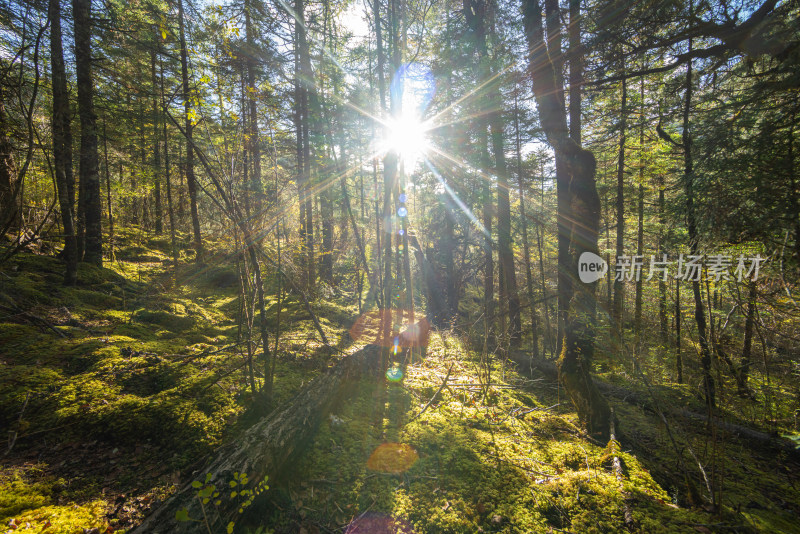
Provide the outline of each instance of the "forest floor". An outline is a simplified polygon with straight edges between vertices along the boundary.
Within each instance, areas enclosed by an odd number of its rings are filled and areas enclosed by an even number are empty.
[[[430,533],[519,532],[800,532],[800,468],[797,457],[762,449],[720,432],[713,439],[702,422],[674,418],[664,425],[656,415],[628,402],[613,400],[622,436],[620,442],[597,443],[580,431],[572,406],[554,381],[518,374],[510,363],[491,358],[489,364],[454,335],[434,332],[426,351],[380,381],[365,380],[326,418],[310,447],[248,512],[236,530],[255,533],[378,532]],[[239,282],[234,259],[220,253],[210,256],[204,269],[181,263],[175,284],[166,239],[146,239],[132,233],[121,237],[116,260],[102,269],[81,265],[77,288],[62,287],[62,263],[49,257],[22,252],[0,267],[0,428],[8,430],[9,442],[0,452],[0,531],[91,533],[124,531],[137,523],[149,509],[189,479],[223,440],[233,439],[267,409],[256,409],[246,373],[246,348],[238,343]],[[290,297],[281,303],[281,336],[276,368],[274,407],[290,401],[293,394],[328,366],[331,356],[322,346],[301,303]],[[346,333],[359,314],[352,295],[333,294],[313,304],[328,338],[340,347],[354,343]],[[659,388],[663,405],[694,403],[683,386]],[[277,287],[268,287],[270,330],[276,331]],[[703,465],[721,506],[714,508],[698,464]]]

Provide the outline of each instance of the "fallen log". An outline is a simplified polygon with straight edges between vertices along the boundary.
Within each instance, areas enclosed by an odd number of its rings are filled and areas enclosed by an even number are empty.
[[[377,374],[380,363],[379,347],[370,345],[344,358],[326,372],[309,383],[288,403],[277,408],[269,415],[249,429],[239,438],[221,447],[213,459],[178,491],[151,513],[131,532],[141,534],[215,532],[230,532],[240,515],[280,472],[290,458],[301,452],[314,436],[318,427],[333,405],[353,391],[352,383],[363,376]]]
[[[786,453],[800,459],[800,450],[789,440],[741,425],[723,421],[717,417],[713,417],[713,425],[741,439],[742,444],[752,446],[756,444]],[[637,405],[651,412],[657,412],[655,405],[656,399],[632,390],[606,382],[596,377],[592,377],[598,389],[603,395]],[[519,351],[511,351],[508,357],[518,365],[518,370],[530,375],[535,371],[554,381],[558,381],[558,368],[554,362],[540,359],[531,358],[530,354]],[[708,423],[709,419],[707,415],[683,408],[660,406],[661,410],[673,415],[678,415],[686,419]]]

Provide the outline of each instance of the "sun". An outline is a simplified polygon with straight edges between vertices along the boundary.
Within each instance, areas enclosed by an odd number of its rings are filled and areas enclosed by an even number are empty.
[[[395,152],[404,164],[407,170],[411,169],[424,155],[429,146],[427,135],[430,126],[413,113],[403,113],[399,117],[390,119],[387,124],[388,128],[388,137],[386,141],[386,150]]]

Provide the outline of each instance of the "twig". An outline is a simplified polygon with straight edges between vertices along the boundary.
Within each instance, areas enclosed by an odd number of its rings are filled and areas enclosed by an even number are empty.
[[[452,362],[442,383],[436,392],[431,398],[428,402],[419,413],[410,419],[409,422],[413,421],[424,413],[428,408],[431,405],[447,384],[449,378],[452,370],[455,364]]]
[[[16,305],[12,307],[0,305],[0,309],[7,311],[15,315],[27,320],[37,326],[47,328],[63,338],[70,337],[63,332],[54,327],[51,323],[44,319],[33,314],[23,311]]]
[[[9,443],[8,447],[6,451],[1,458],[5,458],[9,454],[13,448],[17,439],[18,434],[17,431],[9,431]],[[18,427],[21,422],[30,397],[30,391],[28,391],[19,416],[18,419]]]

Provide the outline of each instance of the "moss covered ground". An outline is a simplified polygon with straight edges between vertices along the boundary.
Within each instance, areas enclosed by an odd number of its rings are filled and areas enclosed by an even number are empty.
[[[556,383],[541,377],[524,376],[495,356],[486,360],[455,336],[435,332],[424,355],[416,354],[383,380],[364,380],[327,416],[314,441],[236,528],[247,533],[392,532],[416,533],[535,532],[800,532],[800,492],[797,459],[754,447],[726,434],[711,435],[701,422],[673,419],[665,426],[656,415],[625,401],[613,400],[622,435],[619,442],[597,443],[580,431],[573,408]],[[62,264],[56,259],[23,252],[0,267],[0,427],[10,439],[0,452],[0,531],[71,533],[124,531],[137,523],[149,508],[191,478],[207,455],[270,409],[249,388],[238,322],[240,307],[235,261],[214,249],[206,267],[197,267],[184,256],[178,266],[170,265],[168,242],[132,234],[120,236],[116,260],[102,269],[81,265],[78,287],[61,286]],[[329,364],[302,304],[291,298],[282,303],[282,331],[276,369],[274,406],[284,402]],[[351,295],[315,301],[314,305],[328,338],[340,346],[349,343],[346,332],[358,315]],[[658,389],[664,403],[682,405],[694,402],[685,387],[666,385]],[[277,287],[267,287],[271,328],[276,328]],[[697,463],[703,465],[720,506],[714,507]],[[614,470],[613,457],[619,458],[620,472]]]
[[[117,260],[99,268],[81,264],[77,287],[62,286],[63,264],[55,258],[21,252],[0,267],[0,407],[0,428],[10,441],[0,449],[0,526],[65,533],[124,530],[137,522],[153,503],[172,492],[220,442],[269,409],[260,399],[255,401],[244,372],[246,348],[238,344],[239,282],[234,261],[211,247],[207,266],[198,267],[183,255],[177,268],[171,265],[167,240],[145,238],[132,232],[118,237]],[[276,370],[274,405],[284,402],[328,363],[318,350],[320,344],[301,303],[289,298],[282,300],[282,332]],[[354,311],[326,303],[323,325],[330,340],[338,341],[343,329],[332,326],[342,315],[349,317]],[[274,332],[277,288],[270,288],[269,312]],[[262,367],[260,351],[256,355],[257,369]],[[256,385],[259,389],[261,373],[256,373]]]
[[[351,401],[341,405],[322,427],[313,446],[289,476],[286,486],[271,493],[271,500],[252,523],[248,532],[396,532],[400,533],[553,532],[593,533],[598,532],[799,532],[800,488],[797,484],[797,459],[775,457],[774,453],[759,451],[728,436],[718,436],[715,470],[712,474],[712,452],[705,427],[671,422],[670,429],[687,460],[689,447],[706,469],[721,506],[713,508],[699,469],[686,460],[680,465],[665,426],[651,413],[625,402],[613,402],[625,442],[596,443],[580,431],[574,410],[556,384],[543,378],[529,379],[494,359],[489,380],[479,354],[471,353],[456,338],[432,334],[426,357],[406,367],[402,381],[363,382]],[[679,403],[683,392],[677,387],[668,401]],[[698,489],[699,500],[692,502],[688,484]],[[621,469],[619,478],[613,467],[613,457],[617,455]],[[448,385],[438,391],[449,369]]]

